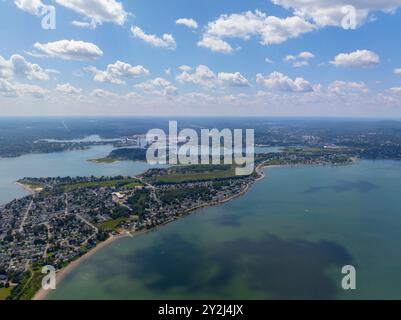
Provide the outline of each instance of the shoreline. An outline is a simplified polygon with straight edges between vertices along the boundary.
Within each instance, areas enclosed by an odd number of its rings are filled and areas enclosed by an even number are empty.
[[[176,221],[184,218],[196,211],[210,207],[222,205],[228,202],[245,195],[252,187],[256,183],[266,178],[267,174],[265,173],[265,169],[284,167],[288,165],[268,165],[266,160],[255,167],[256,178],[250,183],[239,193],[231,196],[221,201],[209,203],[188,209],[181,215],[173,218],[151,229],[143,230],[133,233],[131,233],[127,230],[122,230],[120,234],[111,236],[104,241],[98,244],[84,255],[71,262],[63,268],[57,271],[56,276],[56,280],[57,284],[61,283],[65,278],[83,262],[99,251],[118,240],[129,237],[133,238],[144,235],[148,233],[157,231],[158,229],[168,225]],[[52,292],[41,289],[33,296],[32,300],[44,300]],[[34,193],[37,193],[28,187],[26,187]]]
[[[19,182],[15,182],[15,184],[22,188],[31,195],[34,195],[38,192],[36,191],[29,186],[21,183]]]
[[[144,235],[148,233],[157,231],[158,229],[168,225],[176,221],[184,218],[196,211],[210,207],[222,205],[228,202],[245,195],[252,187],[256,183],[266,178],[267,174],[265,173],[265,169],[284,167],[287,165],[268,165],[266,160],[255,167],[256,178],[250,183],[239,193],[231,196],[221,201],[209,203],[188,209],[179,216],[177,216],[151,229],[142,230],[137,232],[131,233],[127,230],[122,230],[120,234],[111,236],[104,241],[98,244],[84,255],[71,262],[63,268],[57,271],[56,276],[56,281],[58,285],[74,270],[82,263],[99,251],[118,240],[129,237],[133,238]],[[32,300],[45,300],[51,292],[41,289],[33,296]],[[26,187],[34,193],[37,193],[28,187]]]
[[[120,239],[131,236],[127,234],[119,234],[121,235],[111,236],[107,239],[105,241],[101,242],[82,256],[75,260],[69,263],[68,265],[56,272],[56,284],[61,283],[65,277],[69,274],[83,262],[102,249],[106,247],[112,243]],[[34,296],[31,300],[45,300],[46,298],[51,292],[50,290],[44,290],[42,287]]]
[[[180,216],[174,218],[150,230],[145,230],[132,234],[127,231],[125,231],[120,234],[115,236],[111,236],[106,240],[97,245],[85,254],[67,265],[56,273],[56,283],[59,284],[74,270],[83,262],[102,249],[113,243],[117,240],[128,237],[135,237],[156,231],[158,229],[171,223],[187,216],[192,212],[214,206],[218,206],[245,195],[250,190],[254,183],[263,179],[267,176],[264,172],[265,168],[280,167],[275,165],[269,166],[264,163],[260,163],[255,169],[257,177],[253,182],[248,184],[241,192],[221,201],[217,203],[210,203],[189,209]],[[40,289],[34,296],[32,299],[36,301],[41,300],[45,300],[47,296],[52,292],[48,290]],[[31,192],[36,193],[28,187],[27,187]],[[19,185],[23,186],[22,184],[18,183]]]

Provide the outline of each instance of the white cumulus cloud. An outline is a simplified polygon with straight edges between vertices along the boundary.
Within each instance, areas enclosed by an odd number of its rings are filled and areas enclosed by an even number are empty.
[[[58,4],[76,12],[81,15],[88,19],[93,26],[100,25],[106,22],[110,22],[119,25],[123,25],[126,21],[129,14],[125,11],[123,5],[119,2],[115,0],[55,0],[57,4]]]
[[[27,84],[21,84],[17,83],[16,86],[16,90],[18,94],[23,95],[29,95],[35,98],[41,99],[45,97],[45,94],[49,91],[39,86]]]
[[[79,89],[73,86],[69,83],[64,83],[66,84],[58,84],[56,87],[56,91],[66,94],[71,95],[77,95],[81,93],[82,91],[82,89]]]
[[[169,97],[178,95],[178,90],[170,81],[166,80],[163,78],[159,77],[152,80],[135,85],[136,88],[145,91],[145,92],[157,95],[161,95]]]
[[[5,79],[0,78],[0,95],[4,97],[13,97],[17,96],[16,88],[15,87],[11,82]]]
[[[14,2],[15,4],[19,9],[34,15],[40,16],[42,14],[42,10],[46,7],[42,2],[41,0],[15,0]]]
[[[102,99],[106,98],[110,98],[115,99],[119,97],[118,95],[110,91],[109,91],[102,89],[95,89],[91,92],[90,96],[96,98]]]
[[[181,25],[183,25],[189,28],[196,29],[198,28],[198,23],[193,19],[185,18],[181,18],[177,20],[176,19],[176,24]]]
[[[365,83],[361,82],[348,82],[336,80],[328,87],[329,92],[334,93],[338,95],[343,95],[357,93],[365,93],[369,91]]]
[[[396,69],[395,68],[393,72],[395,73],[393,74],[400,75],[401,75],[401,68],[397,68]]]
[[[349,53],[342,53],[337,55],[330,63],[336,66],[345,67],[370,67],[378,65],[380,62],[380,57],[375,53],[371,51],[367,50],[359,50]]]
[[[274,72],[269,75],[265,77],[261,74],[257,74],[256,79],[257,83],[265,86],[270,89],[277,90],[285,92],[311,92],[314,90],[312,84],[303,78],[299,77],[294,79],[292,79],[286,75],[278,72]]]
[[[250,86],[249,82],[241,73],[237,72],[233,73],[221,72],[217,74],[208,67],[204,65],[200,65],[192,72],[188,71],[184,71],[175,78],[182,83],[190,83],[202,86],[208,88],[215,88],[221,86],[239,87],[243,87]]]
[[[144,75],[149,75],[149,71],[141,65],[133,66],[127,63],[118,60],[113,64],[108,65],[105,71],[99,70],[94,67],[90,67],[86,69],[94,74],[94,81],[101,82],[107,82],[115,84],[125,84],[125,81],[121,78],[135,78]]]
[[[93,60],[99,58],[103,56],[103,52],[99,47],[92,43],[80,41],[70,40],[61,40],[53,42],[45,43],[35,43],[34,48],[42,54],[46,56],[64,59],[65,60]]]
[[[304,51],[302,52],[301,52],[297,55],[287,55],[284,59],[285,62],[292,62],[293,67],[299,68],[300,67],[308,66],[309,64],[309,60],[315,58],[315,55],[312,53],[308,51]]]
[[[37,64],[30,63],[22,56],[17,54],[13,54],[8,61],[0,55],[0,78],[12,79],[15,77],[20,78],[24,78],[30,80],[50,80],[50,74],[55,72],[52,70],[44,69]]]
[[[203,47],[209,49],[214,52],[229,53],[233,52],[234,50],[230,44],[223,40],[219,38],[206,35],[204,35],[201,41],[199,41],[197,45],[200,47]]]
[[[249,81],[239,72],[231,73],[222,72],[218,74],[217,78],[224,83],[228,84],[229,86],[236,87],[245,87],[250,86],[250,85]]]
[[[353,8],[355,13],[356,27],[367,21],[371,13],[375,11],[393,12],[397,8],[401,6],[401,0],[332,0],[328,1],[320,0],[271,0],[274,4],[279,5],[285,8],[293,11],[294,15],[301,17],[303,19],[311,20],[320,27],[333,26],[341,27],[345,16],[350,13],[350,8]]]
[[[315,55],[312,53],[308,51],[303,51],[305,52],[301,52],[298,56],[298,58],[302,59],[306,59],[306,60],[315,58]]]
[[[398,94],[401,93],[401,87],[393,87],[388,90],[392,93]]]
[[[41,87],[36,85],[24,84],[17,82],[13,82],[12,80],[0,79],[0,95],[4,97],[18,97],[29,96],[34,98],[41,99],[45,97],[45,95],[48,91]]]
[[[77,21],[75,20],[71,22],[72,25],[76,27],[86,29],[84,28],[89,29],[94,29],[96,28],[96,24],[95,24],[91,22],[87,22]]]
[[[192,67],[191,67],[187,65],[181,65],[179,68],[179,70],[183,71],[187,71],[187,72],[192,70]]]
[[[233,51],[232,46],[222,39],[233,38],[238,38],[248,40],[253,36],[259,37],[262,45],[280,44],[289,39],[298,37],[303,34],[314,30],[315,26],[309,22],[297,16],[282,18],[274,16],[268,16],[262,12],[257,10],[254,12],[249,11],[240,14],[222,15],[215,21],[209,22],[202,39],[198,45],[205,47],[217,52],[229,53]]]
[[[131,31],[134,37],[142,40],[150,44],[155,47],[167,48],[168,49],[174,50],[176,47],[176,42],[174,38],[171,34],[164,34],[161,38],[151,34],[147,34],[140,28],[136,26],[132,26]]]

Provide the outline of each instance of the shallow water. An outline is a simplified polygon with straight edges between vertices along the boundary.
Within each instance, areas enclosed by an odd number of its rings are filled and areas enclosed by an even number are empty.
[[[67,176],[92,176],[136,175],[145,171],[150,167],[147,163],[141,162],[132,162],[128,161],[103,164],[94,163],[87,160],[95,159],[107,156],[113,150],[113,146],[108,145],[96,146],[86,150],[69,151],[56,153],[42,154],[30,154],[15,158],[0,158],[0,204],[6,203],[14,199],[27,195],[26,191],[14,183],[18,180],[25,177],[44,177]]]
[[[48,298],[53,299],[292,299],[300,298],[315,299],[401,298],[401,200],[399,196],[401,169],[399,162],[385,161],[363,161],[353,165],[330,167],[280,167],[267,170],[267,178],[259,182],[244,196],[218,207],[207,208],[144,236],[121,239],[93,255],[70,274]],[[357,270],[357,291],[345,291],[341,288],[342,266],[353,264]]]

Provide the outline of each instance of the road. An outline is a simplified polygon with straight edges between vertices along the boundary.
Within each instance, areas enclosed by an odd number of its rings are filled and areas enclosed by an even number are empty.
[[[25,213],[20,226],[19,231],[21,234],[23,231],[23,230],[25,223],[34,201],[32,199]]]
[[[46,259],[47,257],[47,253],[50,246],[50,240],[52,237],[50,230],[50,224],[47,222],[43,223],[47,228],[48,232],[48,240],[44,251],[43,258]]]
[[[78,218],[89,226],[93,228],[96,232],[97,234],[98,232],[98,228],[91,223],[83,217],[81,215],[77,214],[76,215],[77,219]]]

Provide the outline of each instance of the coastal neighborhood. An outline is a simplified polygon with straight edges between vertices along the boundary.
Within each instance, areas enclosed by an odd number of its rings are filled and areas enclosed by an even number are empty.
[[[42,191],[12,202],[0,208],[0,272],[2,284],[17,286],[33,273],[39,273],[42,266],[51,265],[60,270],[70,262],[85,254],[101,242],[114,235],[125,234],[135,234],[172,221],[198,208],[219,203],[242,192],[251,181],[250,177],[239,179],[228,179],[223,182],[203,181],[178,184],[155,186],[131,177],[97,178],[68,178],[40,179],[28,178],[21,181],[26,187],[43,186]]]

